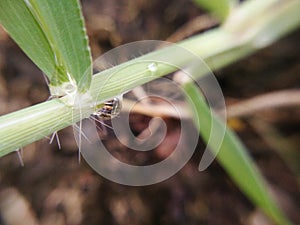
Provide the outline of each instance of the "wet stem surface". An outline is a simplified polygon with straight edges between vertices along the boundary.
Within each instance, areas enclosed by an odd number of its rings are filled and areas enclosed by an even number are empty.
[[[71,127],[58,132],[63,149],[58,150],[56,142],[49,146],[47,138],[25,147],[22,154],[25,166],[21,167],[16,154],[11,154],[0,159],[0,225],[10,218],[14,218],[16,222],[21,215],[16,212],[9,215],[8,211],[17,203],[22,206],[27,224],[115,224],[119,225],[132,224],[223,224],[252,224],[256,221],[266,224],[270,223],[262,215],[244,196],[236,187],[216,161],[205,171],[200,173],[196,170],[204,148],[203,142],[199,141],[198,148],[189,163],[176,175],[164,182],[146,187],[129,187],[113,183],[96,174],[84,161],[78,162],[78,154]],[[87,0],[82,2],[90,43],[95,58],[104,52],[123,43],[146,39],[166,39],[185,23],[203,13],[190,2],[182,1],[147,1],[143,0],[129,1],[109,1]],[[291,170],[287,164],[263,138],[264,134],[258,132],[251,121],[264,121],[280,133],[280,137],[295,146],[299,146],[300,116],[300,107],[266,111],[241,119],[232,120],[231,125],[238,133],[248,148],[269,182],[275,196],[295,223],[300,224],[300,218],[298,214],[300,205],[299,178]],[[300,48],[296,46],[300,36],[299,31],[276,44],[238,63],[216,73],[228,104],[260,94],[278,90],[299,87],[300,82],[299,73]],[[21,51],[1,28],[0,36],[0,115],[4,114],[44,101],[48,98],[48,90],[41,73]],[[166,140],[150,157],[130,152],[116,141],[106,138],[105,142],[111,147],[111,151],[116,155],[127,158],[147,163],[161,160],[168,155],[178,136],[178,120],[166,118],[169,129]],[[149,118],[142,115],[134,115],[131,121],[133,131],[138,133],[148,125]]]

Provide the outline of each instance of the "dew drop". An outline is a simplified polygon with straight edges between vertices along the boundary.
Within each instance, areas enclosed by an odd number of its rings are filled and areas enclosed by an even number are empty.
[[[148,65],[148,70],[152,72],[156,72],[158,68],[156,63],[152,63]]]

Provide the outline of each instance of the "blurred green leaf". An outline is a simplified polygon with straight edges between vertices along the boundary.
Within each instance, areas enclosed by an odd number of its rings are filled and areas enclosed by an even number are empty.
[[[274,200],[270,197],[268,189],[264,179],[244,146],[239,140],[238,138],[219,118],[212,114],[200,92],[192,82],[184,84],[184,89],[191,109],[194,109],[193,115],[195,124],[198,128],[202,137],[207,143],[210,138],[209,144],[210,142],[209,148],[216,156],[218,161],[236,184],[241,190],[253,203],[259,207],[277,223],[282,225],[287,224],[291,224],[279,207],[275,204]],[[219,139],[223,137],[223,130],[226,129],[223,141],[220,147],[219,144]],[[212,123],[214,123],[214,134],[211,133]]]
[[[91,57],[79,2],[76,0],[18,0],[0,0],[0,21],[9,34],[38,67],[47,75],[50,81],[50,85],[57,86],[72,79],[76,81],[79,91],[84,92],[89,88],[92,74],[91,67]]]
[[[238,0],[194,0],[195,3],[205,9],[209,11],[214,15],[220,19],[222,21],[224,21],[227,17],[230,12],[231,8],[238,3]]]

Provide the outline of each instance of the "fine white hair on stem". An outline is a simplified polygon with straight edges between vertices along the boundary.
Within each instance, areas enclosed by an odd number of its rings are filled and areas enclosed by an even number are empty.
[[[78,145],[78,163],[82,162],[81,161],[81,152],[82,148],[81,150],[82,146],[82,137],[81,133],[83,133],[82,128],[82,120],[80,120],[79,123],[79,130]]]
[[[91,142],[89,139],[82,130],[82,125],[81,128],[79,124],[79,127],[77,124],[73,124],[73,128],[77,131],[78,131],[78,133],[84,137],[87,141]]]
[[[57,143],[59,149],[61,149],[61,146],[58,134],[57,130],[56,132],[53,133],[50,139],[49,144],[52,144],[54,139],[56,139]]]
[[[93,120],[99,123],[105,127],[112,129],[113,129],[113,127],[105,123],[100,119],[97,119],[96,116],[92,116],[88,118],[91,120]],[[100,129],[101,129],[97,124],[96,126]]]
[[[21,166],[24,167],[23,154],[23,148],[20,148],[15,150],[17,154],[18,158],[19,161]]]
[[[77,132],[74,132],[74,136],[78,147],[78,163],[82,162],[81,161],[81,154],[82,140],[82,136],[83,136],[88,140],[86,136],[85,135],[84,133],[83,135],[82,126],[82,120],[80,120],[79,123],[79,125],[75,124],[72,125],[73,129]]]

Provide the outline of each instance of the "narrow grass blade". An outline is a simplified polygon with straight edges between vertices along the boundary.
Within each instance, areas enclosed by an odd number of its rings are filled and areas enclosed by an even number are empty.
[[[43,31],[38,24],[27,7],[23,0],[16,0],[12,1],[8,0],[0,0],[0,22],[9,33],[10,35],[24,51],[36,64],[50,78],[56,73],[54,53]]]
[[[187,99],[192,109],[194,109],[193,116],[195,124],[198,128],[203,139],[207,142],[211,137],[210,144],[209,146],[213,153],[217,154],[217,160],[232,179],[241,190],[253,203],[259,207],[271,218],[278,224],[291,224],[270,196],[268,190],[266,183],[264,179],[252,160],[243,144],[239,140],[237,136],[227,127],[224,138],[219,150],[215,148],[213,138],[219,138],[219,135],[211,136],[212,121],[219,127],[219,130],[223,130],[225,125],[219,118],[212,114],[205,101],[201,93],[193,83],[190,82],[183,85],[184,87]]]
[[[238,0],[194,0],[195,3],[200,6],[209,11],[214,15],[220,19],[222,21],[224,21],[226,19],[230,12],[231,8],[237,4],[238,2]]]
[[[0,21],[11,36],[23,50],[33,61],[48,77],[52,86],[58,86],[65,82],[72,80],[76,81],[79,91],[84,92],[89,88],[92,74],[91,67],[91,57],[84,25],[78,0],[67,0],[65,1],[57,0],[0,0]]]

